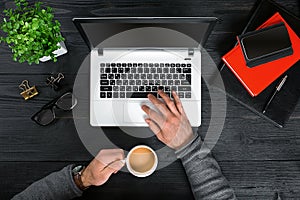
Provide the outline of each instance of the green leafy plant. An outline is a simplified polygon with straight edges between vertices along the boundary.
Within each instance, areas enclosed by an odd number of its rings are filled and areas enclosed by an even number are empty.
[[[54,53],[52,52],[60,48],[57,44],[65,39],[61,36],[60,27],[60,23],[56,20],[54,20],[53,10],[49,7],[43,8],[41,6],[42,2],[38,2],[30,6],[26,0],[14,0],[16,8],[12,9],[7,9],[3,11],[5,16],[2,23],[1,22],[0,27],[5,34],[6,32],[6,37],[0,37],[0,43],[3,42],[7,44],[11,48],[13,55],[13,60],[22,63],[27,61],[30,64],[34,63],[38,64],[41,57],[46,56],[50,56],[55,63],[57,59],[56,59]]]

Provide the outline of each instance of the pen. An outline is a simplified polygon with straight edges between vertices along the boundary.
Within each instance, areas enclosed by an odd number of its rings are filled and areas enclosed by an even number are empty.
[[[279,92],[286,81],[288,76],[286,74],[284,77],[276,87],[276,88],[272,95],[265,106],[262,113],[264,114],[272,101],[278,92]]]

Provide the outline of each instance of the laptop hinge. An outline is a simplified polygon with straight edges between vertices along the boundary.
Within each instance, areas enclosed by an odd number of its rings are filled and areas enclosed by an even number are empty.
[[[189,48],[188,50],[188,54],[189,56],[193,56],[194,54],[194,49]]]
[[[103,49],[102,48],[97,50],[98,52],[98,56],[103,56]]]

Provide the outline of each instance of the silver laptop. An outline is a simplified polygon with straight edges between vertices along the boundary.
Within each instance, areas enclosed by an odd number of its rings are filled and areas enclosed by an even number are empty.
[[[184,109],[193,127],[197,127],[201,125],[201,49],[208,37],[217,18],[205,17],[131,17],[126,18],[122,17],[106,17],[104,18],[74,18],[73,21],[90,49],[90,124],[93,126],[148,126],[144,120],[146,116],[142,110],[141,105],[145,104],[156,110],[146,97],[150,93],[160,98],[157,92],[160,89],[172,98],[171,91],[175,90],[181,99]]]

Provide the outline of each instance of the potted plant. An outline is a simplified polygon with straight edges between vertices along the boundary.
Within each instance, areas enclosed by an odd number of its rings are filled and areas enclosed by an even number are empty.
[[[60,23],[54,19],[52,8],[48,7],[45,8],[41,7],[42,2],[38,2],[30,6],[26,0],[15,0],[15,8],[5,9],[3,22],[0,25],[0,27],[6,35],[4,37],[0,37],[0,42],[6,43],[10,48],[13,54],[13,60],[21,63],[26,62],[29,64],[35,63],[37,64],[41,61],[52,60],[55,62],[57,61],[56,57],[67,52],[63,43],[64,39],[61,34],[60,29]]]

